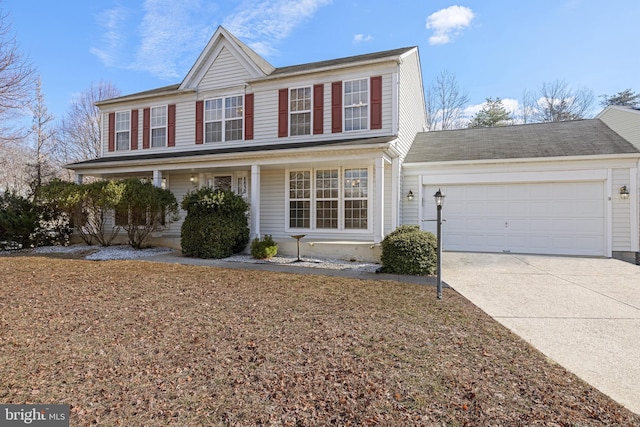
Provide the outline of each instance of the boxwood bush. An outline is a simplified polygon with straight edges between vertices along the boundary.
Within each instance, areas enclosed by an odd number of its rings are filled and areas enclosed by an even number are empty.
[[[273,240],[271,235],[265,235],[262,240],[256,237],[252,242],[251,249],[251,254],[253,258],[260,259],[264,259],[271,258],[277,254],[278,245]]]
[[[249,242],[249,230],[246,212],[249,204],[240,196],[230,191],[216,190],[206,187],[193,192],[189,192],[184,198],[181,205],[187,213],[181,229],[181,243],[183,255],[200,258],[224,258],[244,250]]]
[[[431,275],[435,274],[437,266],[437,239],[433,233],[423,231],[417,226],[410,226],[406,225],[399,227],[384,238],[382,244],[382,250],[381,261],[382,265],[381,272],[385,273],[415,275]]]

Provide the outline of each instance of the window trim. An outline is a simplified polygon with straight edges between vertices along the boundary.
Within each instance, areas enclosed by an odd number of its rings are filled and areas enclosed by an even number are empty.
[[[356,78],[342,81],[342,131],[346,133],[357,132],[365,132],[371,130],[371,126],[370,122],[371,118],[371,89],[370,76],[366,76],[368,77]],[[345,99],[347,95],[346,90],[346,84],[354,82],[356,81],[364,81],[366,82],[365,86],[367,95],[366,112],[367,110],[366,124],[366,128],[348,130],[346,125],[347,121],[347,113],[346,115],[347,108],[353,108],[361,105],[357,104],[346,105]]]
[[[245,110],[245,103],[244,94],[231,94],[223,96],[207,98],[203,99],[202,116],[203,144],[213,144],[229,142],[245,141],[246,132],[245,131],[245,123],[246,119]],[[207,121],[207,101],[222,100],[222,107],[221,105],[222,116],[221,120],[211,120]],[[226,118],[226,99],[239,98],[242,103],[241,107],[242,111],[240,117]],[[206,127],[208,123],[218,123],[218,122],[222,123],[221,133],[221,137],[220,141],[208,141],[207,136]],[[239,120],[241,121],[239,129],[241,133],[241,139],[226,140],[227,122]]]
[[[304,85],[306,86],[290,87],[288,89],[288,96],[287,100],[288,112],[288,137],[304,136],[308,136],[313,135],[313,122],[314,96],[313,85]],[[302,89],[309,89],[309,109],[307,110],[292,111],[291,107],[292,99],[292,91]],[[293,121],[292,118],[294,114],[299,115],[309,113],[309,132],[304,134],[299,134],[293,135],[291,131],[292,131],[292,125]]]
[[[168,145],[168,123],[169,119],[168,114],[168,104],[162,105],[150,106],[149,119],[149,144],[150,148],[166,148]],[[159,108],[164,108],[164,121],[166,123],[162,126],[153,126],[153,114],[154,110]],[[164,140],[164,144],[160,145],[154,146],[153,141],[153,130],[165,128]]]
[[[373,229],[372,218],[373,214],[372,210],[373,204],[373,181],[372,183],[373,172],[372,167],[368,165],[351,165],[338,167],[326,166],[320,166],[309,168],[293,168],[285,170],[285,190],[284,216],[285,220],[284,229],[286,233],[302,232],[315,233],[327,233],[346,232],[356,234],[364,234],[371,233]],[[316,192],[316,171],[323,170],[333,170],[338,169],[338,228],[317,228],[317,220],[316,201],[318,200]],[[344,190],[345,170],[351,170],[353,169],[365,169],[367,172],[367,196],[363,198],[352,198],[346,199]],[[367,228],[345,228],[345,200],[366,200],[367,204]],[[294,199],[290,197],[290,173],[295,172],[308,172],[310,173],[311,180],[310,197],[307,199]],[[290,227],[290,202],[296,200],[308,200],[310,205],[309,222],[310,227],[306,228]]]
[[[131,117],[132,115],[130,110],[115,111],[114,122],[114,151],[131,151]],[[118,130],[118,114],[128,113],[128,130]],[[127,132],[128,134],[127,148],[118,148],[118,134]]]

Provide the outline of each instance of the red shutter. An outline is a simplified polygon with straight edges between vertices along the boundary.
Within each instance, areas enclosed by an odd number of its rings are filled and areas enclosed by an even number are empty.
[[[254,137],[254,94],[245,94],[245,108],[244,112],[245,128],[245,140],[252,140]]]
[[[168,147],[175,147],[175,131],[176,109],[176,104],[169,104],[167,111],[168,115],[167,120],[168,129],[167,130],[168,134],[167,139],[167,143]]]
[[[338,133],[342,132],[342,81],[332,82],[332,133]]]
[[[131,150],[137,150],[138,148],[138,109],[133,109],[131,112]]]
[[[109,113],[108,118],[108,151],[111,152],[115,150],[115,113]]]
[[[288,137],[288,89],[280,89],[279,92],[278,115],[278,137]]]
[[[323,106],[324,98],[324,84],[318,84],[313,86],[313,134],[323,134],[323,116],[324,110]]]
[[[370,81],[371,101],[371,121],[370,125],[371,129],[382,129],[382,76],[377,76],[375,77],[371,77]]]
[[[143,111],[143,139],[142,148],[147,150],[150,146],[150,108],[145,108]]]
[[[196,108],[195,127],[196,125],[195,133],[196,137],[195,144],[203,144],[204,118],[204,101],[196,101]]]

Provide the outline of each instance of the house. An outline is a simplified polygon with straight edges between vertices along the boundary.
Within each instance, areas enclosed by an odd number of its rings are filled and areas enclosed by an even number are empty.
[[[100,102],[103,153],[100,158],[69,165],[81,182],[83,175],[109,179],[139,177],[170,189],[179,201],[190,191],[205,186],[232,190],[248,199],[251,238],[269,234],[279,243],[279,253],[296,255],[297,243],[293,236],[302,236],[302,255],[374,261],[379,260],[381,240],[399,225],[414,224],[435,232],[434,193],[440,188],[445,195],[443,249],[447,250],[600,256],[636,261],[639,251],[639,220],[640,112],[611,107],[592,120],[433,132],[426,132],[426,114],[418,48],[411,47],[279,68],[274,67],[222,27],[218,28],[182,83]],[[153,243],[179,247],[181,221],[168,225],[156,235]]]
[[[596,119],[419,133],[403,164],[403,194],[416,194],[414,201],[404,204],[401,222],[405,224],[422,224],[424,229],[435,231],[435,224],[431,221],[436,211],[433,195],[439,188],[446,195],[443,211],[443,250],[599,256],[614,257],[636,262],[639,246],[638,169],[640,165],[640,145],[635,146],[606,124],[605,117]],[[627,139],[640,136],[640,115],[635,115],[635,121],[626,120]]]
[[[303,256],[327,256],[361,260],[379,259],[379,244],[384,236],[399,225],[400,211],[401,165],[417,133],[427,128],[418,48],[410,47],[344,58],[278,68],[272,66],[224,28],[219,27],[183,81],[179,84],[99,102],[102,132],[102,154],[100,158],[68,165],[80,183],[84,176],[112,179],[139,177],[170,189],[179,201],[190,191],[203,186],[232,190],[248,199],[251,238],[269,234],[278,242],[280,252],[294,254],[297,250],[294,235],[303,235]],[[155,243],[179,247],[181,221],[170,224],[155,236]]]

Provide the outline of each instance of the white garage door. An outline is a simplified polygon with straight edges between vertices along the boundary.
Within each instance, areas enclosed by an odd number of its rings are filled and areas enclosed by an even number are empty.
[[[606,249],[604,183],[600,181],[584,182],[446,185],[442,187],[442,193],[446,195],[443,211],[443,250],[578,255],[604,256]],[[438,187],[425,186],[423,193],[425,203],[423,229],[435,232],[435,222],[429,221],[435,218],[435,207],[433,195]]]

